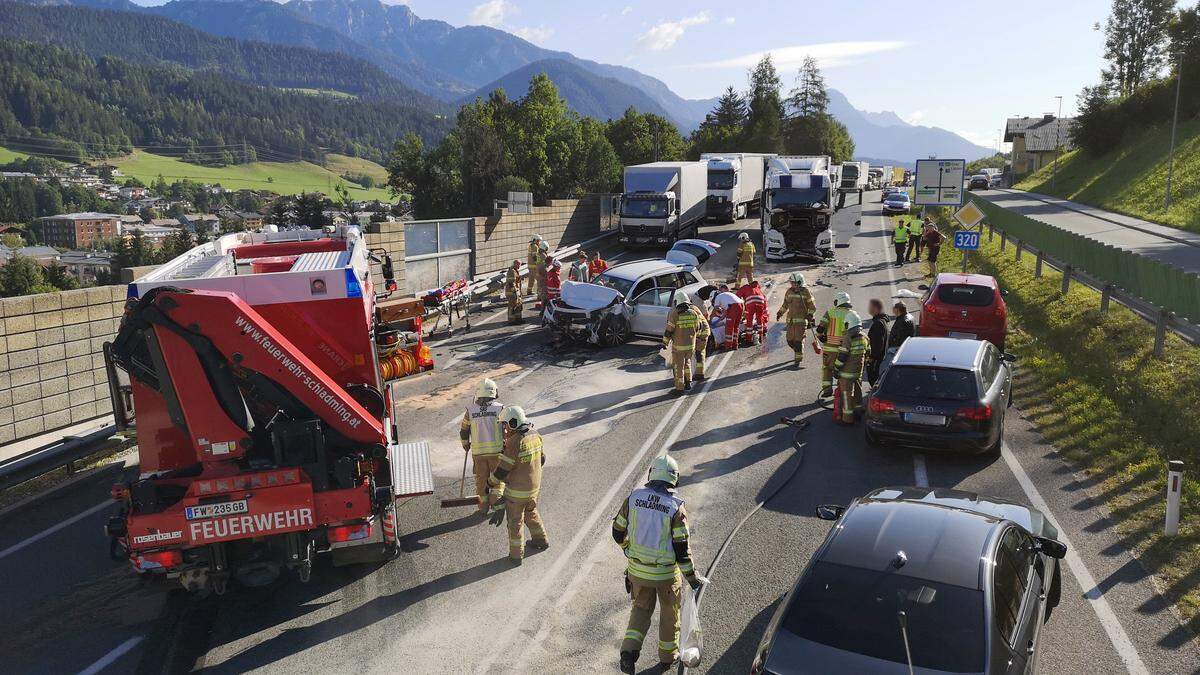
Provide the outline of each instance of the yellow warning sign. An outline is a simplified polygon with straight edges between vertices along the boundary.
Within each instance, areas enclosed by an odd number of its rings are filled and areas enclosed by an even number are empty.
[[[964,206],[954,213],[954,218],[960,222],[965,228],[973,228],[985,218],[985,213],[972,201],[968,201]]]

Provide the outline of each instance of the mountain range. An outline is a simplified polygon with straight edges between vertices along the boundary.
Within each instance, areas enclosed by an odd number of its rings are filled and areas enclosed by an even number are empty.
[[[267,0],[176,0],[154,7],[142,7],[126,0],[24,0],[33,5],[79,5],[155,15],[190,27],[193,31],[175,41],[180,46],[194,41],[214,45],[199,55],[172,55],[169,49],[124,45],[68,45],[94,55],[103,48],[132,61],[173,61],[191,69],[201,65],[242,81],[268,85],[338,90],[358,96],[425,107],[442,115],[455,104],[503,87],[513,98],[523,94],[533,73],[546,72],[575,111],[602,119],[619,116],[628,106],[669,117],[685,134],[697,127],[716,99],[686,99],[674,93],[664,82],[628,67],[598,63],[565,52],[546,49],[505,31],[485,26],[454,26],[442,21],[419,18],[406,4],[387,5],[379,0],[291,0],[283,4]],[[856,110],[839,91],[830,90],[830,113],[847,125],[857,146],[857,155],[902,162],[932,154],[976,159],[991,152],[943,129],[909,125],[892,113],[872,113]],[[286,70],[267,76],[244,67],[247,41],[310,51],[288,53],[309,69],[331,73],[343,70],[350,61],[316,67],[324,57],[349,59],[361,64],[360,73],[349,86],[277,84],[286,80]],[[14,35],[0,27],[0,35],[43,41],[55,39],[44,35]],[[126,41],[138,43],[150,35],[142,31]],[[218,49],[210,37],[231,39]],[[304,72],[303,77],[313,81],[321,79]],[[217,57],[222,50],[234,56]],[[155,30],[171,30],[168,23]]]

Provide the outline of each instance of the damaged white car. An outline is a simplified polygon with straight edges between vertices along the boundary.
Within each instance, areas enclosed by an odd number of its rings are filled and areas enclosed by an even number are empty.
[[[677,302],[678,293],[686,293],[693,303],[699,304],[698,291],[708,284],[696,268],[717,252],[719,245],[705,240],[686,239],[676,242],[663,259],[640,260],[614,266],[597,277],[591,283],[567,282],[562,283],[561,297],[548,303],[543,314],[543,324],[552,332],[578,342],[585,342],[601,346],[618,346],[636,336],[660,338],[665,330],[667,316]]]

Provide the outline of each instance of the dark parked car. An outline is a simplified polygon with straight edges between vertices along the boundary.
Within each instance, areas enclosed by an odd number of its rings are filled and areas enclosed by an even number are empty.
[[[919,331],[919,335],[933,337],[949,337],[988,340],[1002,350],[1005,346],[1007,327],[1007,308],[995,277],[977,274],[940,273],[923,301]]]
[[[984,174],[977,174],[970,177],[968,185],[969,190],[983,189],[984,190],[989,189],[990,185],[990,181],[988,176]]]
[[[957,490],[901,487],[878,489],[844,507],[831,505],[817,507],[818,517],[837,521],[790,592],[785,596],[767,628],[750,670],[754,674],[878,673],[907,675],[911,668],[919,673],[1035,673],[1042,626],[1061,597],[1060,559],[1067,553],[1054,527],[1039,511],[1025,506]]]
[[[1013,360],[988,341],[917,337],[905,340],[868,400],[865,430],[867,442],[876,446],[887,443],[929,448],[997,453],[1001,450],[1005,410],[1011,404],[1012,376],[1008,363]]]

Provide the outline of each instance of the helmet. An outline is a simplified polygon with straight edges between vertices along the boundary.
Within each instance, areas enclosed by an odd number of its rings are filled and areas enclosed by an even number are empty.
[[[799,285],[800,286],[806,286],[806,281],[803,273],[795,272],[790,275],[790,281]]]
[[[498,398],[498,387],[495,381],[489,378],[486,378],[479,383],[476,392],[476,398],[483,399],[494,399]]]
[[[850,310],[845,317],[845,325],[847,331],[853,329],[862,327],[862,319],[856,311]]]
[[[742,232],[738,235],[738,239],[741,241],[749,241],[750,237],[748,233],[744,232]]]
[[[539,238],[538,243],[539,248],[544,251],[549,251],[549,246],[546,241]]]
[[[655,458],[652,462],[650,467],[648,476],[650,481],[663,481],[673,486],[677,485],[679,472],[677,462],[668,455],[664,454]]]
[[[534,234],[531,239],[531,243],[541,243],[543,240],[542,236],[539,234]]]
[[[528,420],[523,409],[518,406],[507,406],[501,412],[499,418],[500,422],[506,427],[513,430],[518,429],[529,424]]]
[[[835,294],[833,302],[834,302],[834,306],[849,306],[851,303],[848,293],[843,291]]]

